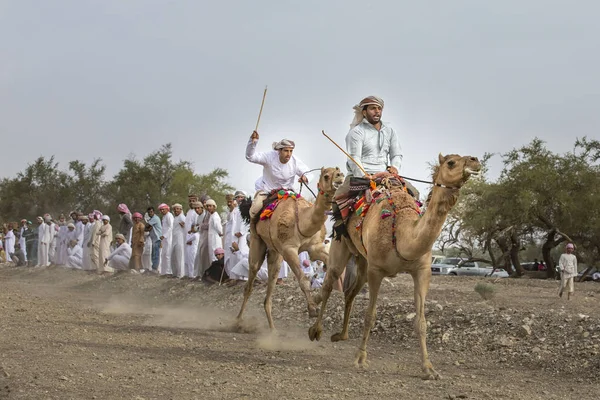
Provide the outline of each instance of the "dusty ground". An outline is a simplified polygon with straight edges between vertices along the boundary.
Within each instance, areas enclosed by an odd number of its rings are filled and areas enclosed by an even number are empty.
[[[324,337],[320,343],[309,342],[306,333],[310,323],[300,292],[293,281],[277,289],[273,308],[278,335],[274,337],[263,331],[266,323],[262,309],[264,286],[255,290],[247,320],[251,333],[233,332],[230,324],[241,302],[243,287],[211,287],[169,279],[125,274],[107,278],[57,268],[40,269],[0,267],[0,399],[321,399],[325,398],[378,399],[597,399],[600,380],[600,320],[598,315],[599,283],[576,284],[577,297],[570,303],[556,297],[556,282],[524,279],[496,281],[496,298],[485,302],[472,290],[478,278],[434,277],[428,298],[429,346],[432,362],[444,378],[439,381],[421,381],[417,343],[412,327],[412,280],[404,274],[384,284],[379,303],[378,321],[369,344],[370,370],[357,370],[352,366],[366,300],[363,295],[357,300],[349,342],[332,344],[327,338],[340,327],[341,299],[338,295],[330,302]]]

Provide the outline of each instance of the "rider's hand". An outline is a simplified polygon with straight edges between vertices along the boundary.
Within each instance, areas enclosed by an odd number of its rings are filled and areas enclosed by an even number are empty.
[[[392,166],[388,166],[386,170],[388,172],[392,174],[398,175],[398,169],[396,167]]]
[[[308,178],[304,175],[303,175],[299,178],[298,182],[301,183],[308,184]]]
[[[250,137],[253,143],[257,143],[258,139],[259,139],[259,135],[257,131],[256,130],[252,133],[251,137]]]

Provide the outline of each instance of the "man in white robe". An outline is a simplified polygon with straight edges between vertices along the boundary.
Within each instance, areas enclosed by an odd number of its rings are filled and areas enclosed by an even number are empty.
[[[224,266],[226,274],[232,279],[236,279],[236,277],[232,277],[231,274],[233,266],[238,262],[237,258],[233,251],[232,242],[233,244],[235,238],[233,230],[236,223],[235,219],[236,217],[234,210],[236,209],[236,202],[233,196],[227,194],[226,199],[228,212],[226,213],[227,219],[224,226],[223,247],[225,252],[224,259]]]
[[[21,249],[23,252],[25,257],[24,261],[27,262],[28,258],[27,259],[26,238],[23,232],[26,232],[28,228],[27,227],[27,220],[25,219],[20,220],[21,226],[19,233],[19,242]]]
[[[131,246],[125,242],[125,236],[121,234],[117,234],[115,237],[115,241],[118,247],[106,258],[106,264],[111,268],[122,271],[129,269],[129,263],[131,256]]]
[[[86,245],[89,249],[90,253],[90,265],[93,270],[100,271],[101,269],[100,264],[100,237],[98,233],[102,225],[101,219],[103,215],[100,211],[94,210],[94,212],[89,215],[91,227],[90,238]]]
[[[221,247],[221,237],[223,236],[222,227],[219,214],[216,211],[216,202],[209,198],[204,204],[205,208],[204,212],[198,216],[200,228],[199,246],[195,269],[197,273],[197,277],[202,277],[204,273],[216,259],[214,252],[216,249]]]
[[[50,265],[48,257],[49,242],[51,238],[50,232],[50,228],[44,221],[43,217],[37,217],[38,229],[38,254],[37,263],[36,267],[45,267]]]
[[[84,227],[84,235],[82,245],[82,270],[92,270],[96,268],[92,266],[90,255],[91,247],[87,245],[90,241],[93,229],[93,225],[89,223],[89,215],[87,216],[84,215],[82,218],[82,222]]]
[[[161,242],[161,259],[159,267],[159,271],[160,275],[171,275],[173,274],[171,266],[172,242],[172,238],[174,218],[172,213],[170,211],[170,207],[164,203],[158,206],[159,212],[163,215],[162,222],[162,234],[160,238]]]
[[[56,235],[56,255],[54,260],[56,265],[66,265],[67,261],[68,238],[67,237],[68,230],[65,215],[61,214],[57,223],[58,227],[58,231]]]
[[[182,278],[187,275],[187,271],[185,268],[185,262],[186,232],[186,220],[182,210],[182,205],[178,203],[173,205],[174,215],[172,234],[172,246],[171,263],[173,275]]]
[[[255,152],[259,137],[258,132],[254,131],[249,140],[246,149],[246,160],[263,166],[263,172],[262,181],[258,182],[263,184],[260,189],[255,195],[250,211],[251,216],[256,215],[262,207],[264,201],[270,192],[281,189],[286,189],[293,190],[297,176],[303,183],[308,183],[308,179],[306,175],[309,169],[300,159],[293,155],[295,144],[292,140],[285,139],[273,144],[273,150],[268,152],[263,153]]]
[[[9,223],[7,228],[7,232],[4,238],[5,242],[4,246],[6,258],[6,261],[11,261],[11,254],[15,252],[15,247],[16,239],[15,235],[13,231],[13,227],[12,223]]]
[[[48,253],[48,265],[55,263],[56,247],[56,236],[58,229],[57,225],[53,222],[51,215],[45,213],[44,219],[49,228],[49,232],[50,238],[49,236]]]
[[[72,239],[69,243],[67,250],[67,264],[66,262],[67,267],[75,269],[83,269],[83,250],[79,244],[77,239]]]

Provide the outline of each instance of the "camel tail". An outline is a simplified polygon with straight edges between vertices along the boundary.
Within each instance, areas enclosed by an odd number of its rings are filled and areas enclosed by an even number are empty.
[[[250,214],[250,210],[252,203],[252,199],[251,197],[247,197],[242,201],[241,202],[238,207],[240,211],[242,218],[245,223],[249,225],[251,221]]]

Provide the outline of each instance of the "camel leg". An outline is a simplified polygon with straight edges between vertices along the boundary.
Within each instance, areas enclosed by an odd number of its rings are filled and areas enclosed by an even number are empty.
[[[422,362],[422,369],[424,373],[423,379],[430,380],[440,379],[439,373],[434,369],[432,364],[429,359],[427,350],[426,339],[427,327],[424,310],[425,308],[425,300],[429,287],[431,275],[431,270],[429,266],[425,269],[421,269],[413,274],[414,288],[414,296],[416,311],[415,326],[415,330],[419,339]]]
[[[359,294],[367,280],[367,261],[360,255],[357,262],[357,276],[353,287],[345,293],[345,305],[343,327],[341,332],[332,335],[331,341],[335,342],[339,341],[348,340],[349,318],[355,297]]]
[[[370,332],[376,320],[376,304],[379,290],[384,277],[383,272],[369,265],[368,277],[369,287],[369,305],[365,314],[365,318],[363,330],[363,337],[356,355],[354,365],[360,368],[366,368],[368,367],[366,346],[369,338]]]
[[[307,250],[311,261],[317,260],[321,260],[326,266],[328,264],[329,254],[323,244],[319,242],[317,245],[312,246]]]
[[[323,318],[326,308],[327,302],[332,291],[334,282],[338,280],[340,275],[343,271],[350,257],[350,253],[346,245],[340,241],[335,241],[331,244],[330,251],[329,264],[327,264],[327,272],[320,293],[313,298],[316,304],[322,303],[321,304],[317,318],[313,325],[309,329],[309,336],[310,340],[320,340],[323,328],[322,323]]]
[[[253,235],[250,240],[249,261],[249,276],[244,291],[244,299],[237,318],[238,327],[241,327],[242,317],[253,289],[253,284],[256,278],[258,272],[264,260],[267,249],[265,242],[257,235]]]
[[[315,303],[311,296],[310,291],[310,283],[302,271],[300,267],[300,262],[297,248],[286,248],[283,252],[283,256],[285,260],[296,277],[299,283],[300,288],[305,296],[307,302],[309,317],[317,317],[317,308]]]
[[[275,329],[272,317],[272,294],[276,285],[277,278],[279,274],[282,262],[282,258],[277,251],[273,250],[269,250],[267,255],[268,269],[268,284],[265,298],[264,303],[264,307],[268,322],[270,330],[273,332]]]

